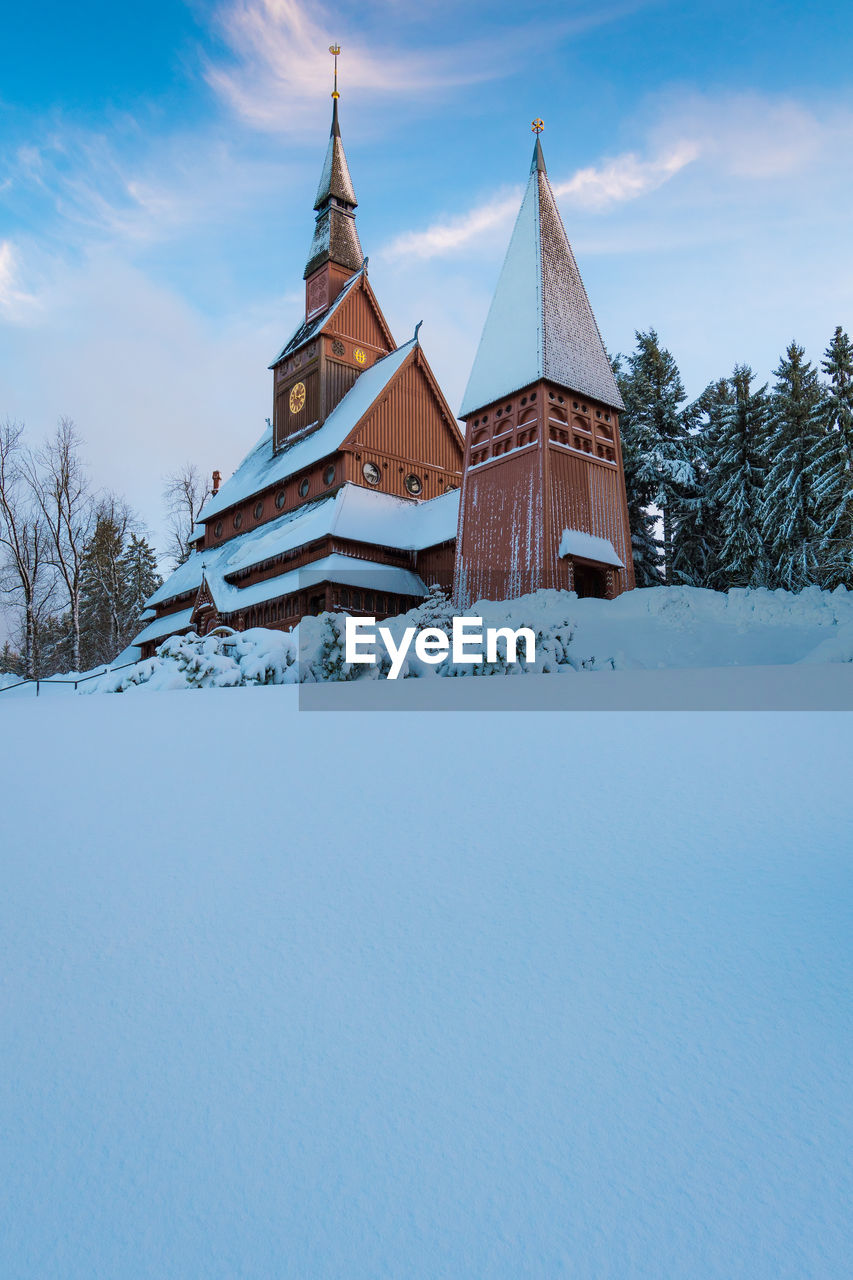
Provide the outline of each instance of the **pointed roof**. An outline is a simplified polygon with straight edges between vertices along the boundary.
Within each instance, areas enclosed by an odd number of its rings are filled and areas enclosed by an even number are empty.
[[[620,410],[624,407],[547,175],[542,149],[537,135],[528,183],[464,395],[460,416],[465,417],[483,407],[543,378]]]
[[[355,223],[356,198],[341,137],[338,114],[338,99],[335,95],[329,141],[314,207],[317,212],[314,234],[304,274],[306,279],[328,260],[355,271],[359,269],[364,258]]]
[[[338,100],[334,99],[333,114],[329,142],[314,207],[315,211],[320,211],[329,201],[332,196],[353,208],[357,207],[357,203],[340,132],[338,113]]]

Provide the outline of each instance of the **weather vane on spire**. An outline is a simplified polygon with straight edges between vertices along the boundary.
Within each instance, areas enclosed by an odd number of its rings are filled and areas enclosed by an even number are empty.
[[[538,135],[544,130],[544,121],[540,118],[535,118],[531,125],[531,130]]]
[[[329,46],[329,52],[334,56],[334,88],[331,96],[334,99],[338,99],[340,95],[337,88],[337,60],[341,50],[339,45]]]

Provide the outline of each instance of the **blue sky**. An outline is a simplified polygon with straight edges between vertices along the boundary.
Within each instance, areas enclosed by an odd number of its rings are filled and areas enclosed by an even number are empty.
[[[299,319],[313,198],[328,133],[332,39],[341,43],[341,126],[358,197],[360,233],[375,287],[399,342],[423,319],[422,342],[452,405],[458,405],[521,195],[531,150],[530,119],[542,115],[547,168],[609,349],[630,350],[634,329],[654,324],[680,363],[691,395],[744,359],[768,379],[785,344],[795,335],[817,359],[836,324],[853,325],[850,241],[853,123],[851,21],[843,5],[622,3],[344,3],[310,6],[298,0],[225,0],[220,4],[150,0],[141,8],[94,3],[5,6],[0,54],[0,414],[25,419],[38,439],[62,412],[78,421],[98,483],[124,491],[157,533],[162,476],[186,458],[228,474],[259,435],[270,409],[268,362]]]

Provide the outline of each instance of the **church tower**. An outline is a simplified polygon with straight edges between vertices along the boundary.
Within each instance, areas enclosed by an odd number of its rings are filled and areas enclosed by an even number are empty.
[[[466,423],[466,444],[455,567],[455,595],[458,606],[467,607],[477,599],[510,599],[542,587],[576,590],[579,595],[610,597],[635,586],[618,415],[624,407],[548,178],[539,137],[542,121],[532,126],[537,134],[529,179],[459,413]]]
[[[337,66],[338,46],[330,49],[335,56],[335,81],[331,130],[315,202],[315,225],[305,270],[305,319],[270,367],[273,372],[273,450],[281,450],[309,428],[321,426],[364,370],[397,348],[367,277],[367,260],[363,254],[355,222],[357,202],[342,139],[338,113]]]

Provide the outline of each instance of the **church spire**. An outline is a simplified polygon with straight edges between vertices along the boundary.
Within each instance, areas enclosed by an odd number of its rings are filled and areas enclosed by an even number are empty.
[[[334,45],[329,48],[335,59],[332,120],[329,141],[314,207],[317,214],[313,239],[304,274],[306,279],[328,261],[353,271],[359,270],[364,257],[355,224],[355,212],[357,202],[342,141],[338,114],[337,59],[341,47]]]
[[[461,411],[462,418],[524,387],[545,379],[621,410],[621,397],[549,182],[539,137],[543,121],[536,119],[532,127],[537,134],[528,183],[468,383]]]

